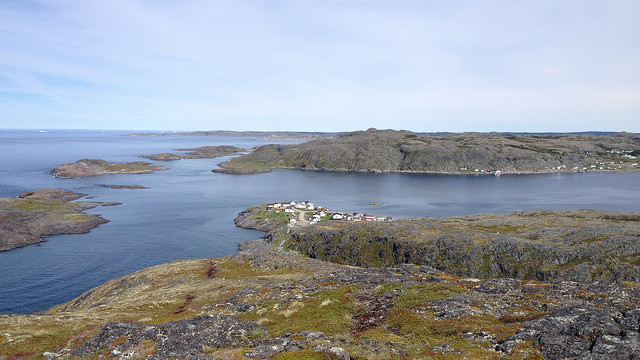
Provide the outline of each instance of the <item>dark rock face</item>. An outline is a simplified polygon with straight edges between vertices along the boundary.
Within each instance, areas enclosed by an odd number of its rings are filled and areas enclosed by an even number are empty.
[[[140,323],[124,322],[103,323],[100,333],[80,347],[71,351],[70,356],[85,356],[108,349],[112,356],[128,357],[147,356],[152,359],[185,358],[183,357],[199,358],[203,357],[208,349],[233,348],[251,346],[260,338],[268,337],[268,330],[254,322],[238,322],[235,317],[227,315],[210,315],[156,325],[148,325]],[[144,341],[152,342],[155,350],[152,354],[143,354],[137,353],[143,346]]]
[[[508,352],[516,345],[528,339],[533,339],[535,345],[540,347],[543,355],[549,359],[563,359],[568,358],[585,359],[611,359],[615,360],[640,359],[640,309],[628,309],[620,312],[616,310],[582,306],[570,306],[557,309],[551,314],[545,317],[524,323],[524,328],[514,335],[500,342],[496,350]]]

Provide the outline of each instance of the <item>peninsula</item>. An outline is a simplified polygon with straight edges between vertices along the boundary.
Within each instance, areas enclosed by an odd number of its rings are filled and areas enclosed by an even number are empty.
[[[640,154],[640,135],[628,133],[599,135],[579,134],[554,134],[550,135],[491,133],[464,133],[435,136],[403,131],[370,129],[343,134],[336,138],[311,140],[300,144],[259,146],[248,154],[236,157],[220,164],[214,172],[234,174],[247,174],[265,172],[278,168],[295,169],[370,172],[396,172],[462,174],[501,174],[602,171],[631,172],[640,171],[637,158]]]
[[[89,176],[96,176],[110,174],[144,174],[156,171],[163,171],[168,169],[161,166],[153,165],[147,162],[140,161],[123,163],[110,163],[100,159],[82,159],[72,163],[64,163],[49,172],[56,177],[65,179]]]
[[[218,146],[205,146],[189,149],[177,149],[180,151],[187,152],[183,155],[179,155],[171,153],[163,153],[152,155],[142,155],[141,157],[159,161],[170,161],[186,159],[197,159],[214,158],[236,154],[247,151],[245,149],[234,146],[224,145],[220,145]]]
[[[21,194],[16,198],[0,198],[0,251],[5,251],[27,245],[45,241],[45,237],[60,234],[74,234],[85,233],[95,227],[109,221],[98,215],[82,213],[83,211],[99,206],[105,206],[120,205],[116,203],[90,202],[70,202],[81,198],[86,195],[64,190],[52,189],[43,189]]]
[[[452,218],[438,220],[362,221],[356,226],[355,220],[320,220],[313,224],[291,226],[291,213],[276,205],[291,202],[278,202],[247,209],[235,220],[238,225],[269,231],[265,238],[242,244],[240,253],[222,258],[181,260],[148,268],[108,282],[67,303],[33,315],[0,316],[0,353],[10,358],[43,357],[48,359],[82,357],[95,358],[103,357],[165,359],[173,358],[254,359],[369,359],[373,355],[378,359],[564,359],[568,358],[629,359],[640,357],[640,284],[636,280],[613,280],[609,272],[593,273],[591,280],[577,281],[563,278],[565,272],[546,279],[532,279],[523,271],[518,278],[461,276],[426,265],[405,264],[406,247],[395,250],[401,241],[384,241],[394,234],[410,243],[412,235],[432,233],[442,241],[421,249],[417,246],[410,260],[447,249],[446,239],[460,233],[481,245],[491,243],[494,233],[499,247],[520,250],[515,242],[510,243],[500,237],[511,234],[527,237],[529,242],[559,242],[560,249],[567,245],[555,235],[573,230],[575,243],[625,244],[624,236],[637,237],[637,214],[556,212]],[[381,267],[355,266],[359,258],[380,251],[385,262],[387,252],[399,255]],[[626,253],[614,253],[608,261],[637,267],[638,252],[630,247]],[[294,215],[310,218],[309,204]],[[320,257],[340,257],[342,264],[323,261]],[[603,241],[601,227],[615,226]],[[312,212],[342,213],[314,207]],[[473,246],[455,251],[474,253]],[[465,269],[450,267],[455,272],[463,274]]]

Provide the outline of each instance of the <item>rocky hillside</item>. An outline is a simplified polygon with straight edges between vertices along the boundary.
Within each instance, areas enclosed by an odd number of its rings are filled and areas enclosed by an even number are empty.
[[[237,225],[271,231],[265,238],[242,244],[240,252],[224,258],[182,260],[145,269],[108,282],[67,303],[33,315],[0,315],[0,353],[4,358],[87,359],[328,359],[568,359],[640,359],[640,282],[622,275],[612,280],[607,272],[578,282],[562,278],[572,272],[556,272],[544,279],[484,278],[456,275],[424,265],[399,263],[443,253],[432,261],[459,261],[459,272],[474,265],[472,259],[490,257],[500,276],[505,275],[500,268],[513,263],[550,259],[569,261],[567,247],[574,246],[577,252],[597,249],[610,254],[607,261],[637,261],[638,214],[579,211],[561,212],[527,212],[510,215],[482,215],[441,219],[413,219],[391,223],[322,222],[289,232],[279,216],[266,216],[265,205],[244,210],[236,220]],[[298,246],[332,258],[352,265],[343,265],[311,258],[285,247]],[[357,262],[368,267],[353,266]]]
[[[83,211],[99,206],[118,205],[114,203],[90,202],[70,202],[74,200],[79,199],[86,195],[64,190],[52,189],[43,189],[25,193],[15,198],[0,198],[0,251],[6,251],[19,247],[44,241],[45,237],[58,234],[70,234],[85,233],[95,227],[109,221],[98,215],[82,213]]]
[[[82,159],[72,163],[65,163],[50,171],[51,174],[59,178],[72,178],[88,176],[94,176],[110,174],[141,174],[150,173],[156,171],[169,170],[161,166],[153,165],[147,162],[141,161],[122,163],[110,163],[104,160],[98,159]]]
[[[360,266],[390,266],[407,263],[429,265],[446,272],[464,276],[483,277],[507,277],[542,280],[557,279],[568,279],[585,282],[595,279],[640,281],[640,214],[583,210],[559,211],[527,211],[506,215],[486,214],[445,218],[413,218],[390,223],[330,221],[307,227],[294,229],[288,234],[287,245],[311,257],[339,263]]]
[[[0,354],[9,359],[35,358],[55,359],[62,358],[169,359],[174,358],[205,359],[538,359],[634,359],[640,357],[640,283],[599,281],[587,284],[561,280],[545,281],[502,279],[479,279],[450,275],[426,266],[403,265],[381,268],[364,268],[334,264],[305,257],[261,240],[243,244],[242,252],[227,258],[183,260],[146,269],[104,284],[67,303],[35,315],[0,316]]]
[[[334,139],[319,139],[292,145],[268,145],[259,147],[249,154],[237,157],[221,164],[217,172],[240,174],[262,172],[275,168],[376,172],[486,173],[499,170],[503,173],[524,173],[558,171],[597,171],[601,170],[622,171],[638,171],[637,162],[633,157],[640,155],[640,135],[625,133],[610,135],[528,135],[493,133],[465,133],[436,136],[423,135],[407,131],[381,130],[371,129],[344,134]]]

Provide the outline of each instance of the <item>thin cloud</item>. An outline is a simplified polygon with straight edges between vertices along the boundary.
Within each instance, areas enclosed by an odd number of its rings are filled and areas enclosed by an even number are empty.
[[[122,0],[105,2],[45,1],[0,4],[0,48],[4,49],[0,62],[0,127],[67,128],[86,127],[87,122],[96,128],[185,129],[244,129],[338,131],[372,127],[410,129],[420,131],[573,131],[601,129],[604,122],[609,130],[640,131],[640,4],[634,1],[598,2],[503,1],[439,3],[412,1],[375,2],[309,1],[203,1],[169,2]]]

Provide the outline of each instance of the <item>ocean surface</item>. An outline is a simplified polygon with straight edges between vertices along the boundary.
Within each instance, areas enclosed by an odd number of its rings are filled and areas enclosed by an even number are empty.
[[[391,174],[371,174],[284,170],[247,176],[217,174],[209,171],[228,158],[182,160],[170,162],[152,162],[168,167],[169,171],[138,175],[111,175],[73,179],[55,179],[48,172],[62,163],[87,158],[98,158],[113,162],[138,161],[140,156],[208,145],[233,145],[249,149],[269,142],[247,138],[199,137],[158,137],[124,136],[131,131],[0,130],[0,197],[15,197],[26,191],[45,188],[58,188],[89,194],[93,201],[122,202],[119,206],[94,208],[87,212],[100,214],[111,222],[99,226],[87,234],[51,236],[46,242],[0,253],[0,314],[34,312],[71,300],[86,291],[109,280],[149,266],[185,258],[220,257],[236,252],[238,243],[261,237],[263,233],[235,227],[233,221],[237,213],[253,205],[284,200],[308,200],[331,209],[403,218],[418,216],[440,217],[480,213],[506,213],[528,209],[597,209],[640,212],[640,174],[589,173],[583,174],[551,174],[495,176]],[[107,189],[102,185],[143,185],[149,189]],[[380,207],[369,203],[384,203]]]

